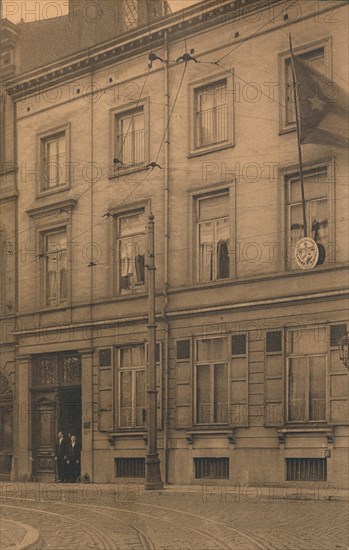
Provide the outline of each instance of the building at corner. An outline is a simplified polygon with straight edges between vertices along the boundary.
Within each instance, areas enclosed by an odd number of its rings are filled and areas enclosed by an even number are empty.
[[[150,212],[155,216],[155,242],[157,335],[158,437],[163,481],[174,484],[212,482],[249,484],[331,484],[348,488],[348,371],[339,359],[338,341],[348,330],[348,209],[346,148],[335,144],[303,144],[305,205],[308,234],[325,248],[325,261],[311,270],[301,270],[294,260],[294,246],[303,234],[302,211],[288,36],[291,32],[294,52],[341,88],[346,79],[348,10],[344,1],[311,3],[257,0],[202,2],[170,15],[161,2],[114,2],[119,24],[111,26],[109,16],[99,26],[87,20],[80,5],[58,20],[14,25],[4,19],[1,24],[1,59],[7,69],[2,73],[1,172],[1,370],[0,403],[2,409],[0,463],[2,478],[55,481],[54,441],[58,430],[77,435],[82,444],[82,475],[94,482],[143,481],[147,430],[146,388],[148,291],[147,286],[147,223]],[[44,47],[48,27],[61,45],[51,51]],[[39,31],[30,56],[24,45],[36,26]],[[98,2],[103,15],[113,2]],[[72,33],[72,41],[63,42],[61,32]]]

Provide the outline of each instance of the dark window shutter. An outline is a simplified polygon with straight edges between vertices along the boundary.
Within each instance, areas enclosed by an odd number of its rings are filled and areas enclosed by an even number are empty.
[[[104,432],[113,430],[113,384],[112,361],[112,348],[106,348],[99,350],[99,366],[98,373],[99,371],[98,394],[99,402],[98,413],[98,430]]]
[[[285,358],[283,348],[283,331],[266,331],[265,348],[265,426],[282,426],[284,423],[284,400],[285,384],[284,380]]]
[[[187,428],[192,426],[192,388],[191,384],[192,376],[191,349],[191,339],[184,339],[176,341],[176,427],[181,428]]]

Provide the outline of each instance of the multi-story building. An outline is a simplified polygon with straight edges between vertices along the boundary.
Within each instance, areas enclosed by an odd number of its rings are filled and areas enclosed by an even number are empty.
[[[12,199],[16,213],[9,230],[18,239],[13,261],[3,265],[4,281],[13,281],[13,311],[3,311],[2,325],[11,327],[1,345],[10,358],[1,377],[14,394],[12,478],[54,480],[54,439],[58,429],[82,439],[82,475],[95,482],[143,478],[147,427],[146,387],[148,299],[147,276],[147,222],[150,212],[155,216],[158,418],[159,450],[164,481],[185,484],[217,479],[243,483],[331,482],[343,487],[348,485],[348,371],[339,359],[338,341],[348,328],[348,210],[346,150],[341,145],[311,144],[302,145],[307,231],[326,253],[315,268],[303,271],[293,259],[295,245],[304,231],[288,33],[292,34],[294,53],[342,88],[346,80],[347,8],[344,2],[298,3],[259,0],[241,1],[203,2],[116,35],[51,59],[11,77],[6,89],[14,112],[14,167]],[[10,303],[11,285],[6,283],[4,304]]]

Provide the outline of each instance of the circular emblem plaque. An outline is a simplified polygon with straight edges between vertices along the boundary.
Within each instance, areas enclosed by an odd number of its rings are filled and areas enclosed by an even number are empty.
[[[308,237],[304,237],[298,241],[295,247],[295,259],[298,266],[303,270],[312,269],[317,265],[319,258],[319,249],[317,243],[313,239]]]

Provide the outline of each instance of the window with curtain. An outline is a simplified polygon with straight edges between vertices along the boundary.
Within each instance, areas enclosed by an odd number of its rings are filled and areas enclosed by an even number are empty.
[[[145,123],[143,106],[117,115],[115,116],[116,125],[115,156],[120,162],[117,168],[126,167],[139,165],[145,162]]]
[[[145,226],[146,226],[144,209],[139,211],[131,212],[117,217],[117,262],[118,284],[119,294],[142,292],[145,290]]]
[[[304,179],[304,189],[307,230],[307,235],[315,240],[317,244],[321,246],[323,257],[323,263],[326,263],[326,250],[329,244],[329,228],[328,185],[327,170],[325,168],[306,173]],[[288,267],[291,269],[297,269],[297,265],[294,258],[295,245],[304,235],[303,210],[301,196],[301,186],[298,174],[287,180],[286,185],[288,217],[287,226],[287,251]]]
[[[46,264],[45,270],[46,303],[50,306],[57,306],[67,302],[67,237],[65,229],[64,231],[51,232],[44,234],[45,251],[44,256]]]
[[[229,278],[230,274],[230,231],[229,196],[228,192],[205,196],[196,199],[197,241],[198,277],[200,282],[207,282]]]
[[[195,90],[194,104],[195,112],[195,119],[194,123],[195,129],[195,148],[198,148],[224,142],[228,140],[228,113],[227,90],[227,82],[225,78],[224,80],[204,86]]]
[[[326,401],[327,395],[326,390],[327,346],[326,327],[316,327],[292,331],[288,333],[289,346],[288,367],[288,420],[296,422],[315,422],[326,421]]]
[[[293,79],[291,58],[289,57],[285,59],[285,114],[286,112],[285,121],[286,125],[290,125],[295,124],[294,86]],[[325,48],[323,46],[301,54],[297,54],[302,60],[320,73],[326,73],[325,60]]]
[[[147,405],[146,396],[146,365],[145,346],[144,345],[136,345],[120,348],[119,353],[119,427],[140,428],[146,426],[146,409]]]
[[[44,138],[41,143],[42,153],[42,168],[41,189],[42,191],[54,189],[63,186],[67,185],[67,176],[66,145],[66,137],[65,132],[60,132],[60,133]]]
[[[204,339],[196,341],[196,361],[195,365],[196,375],[196,424],[219,424],[228,422],[228,344],[226,338],[213,338],[211,339]]]

